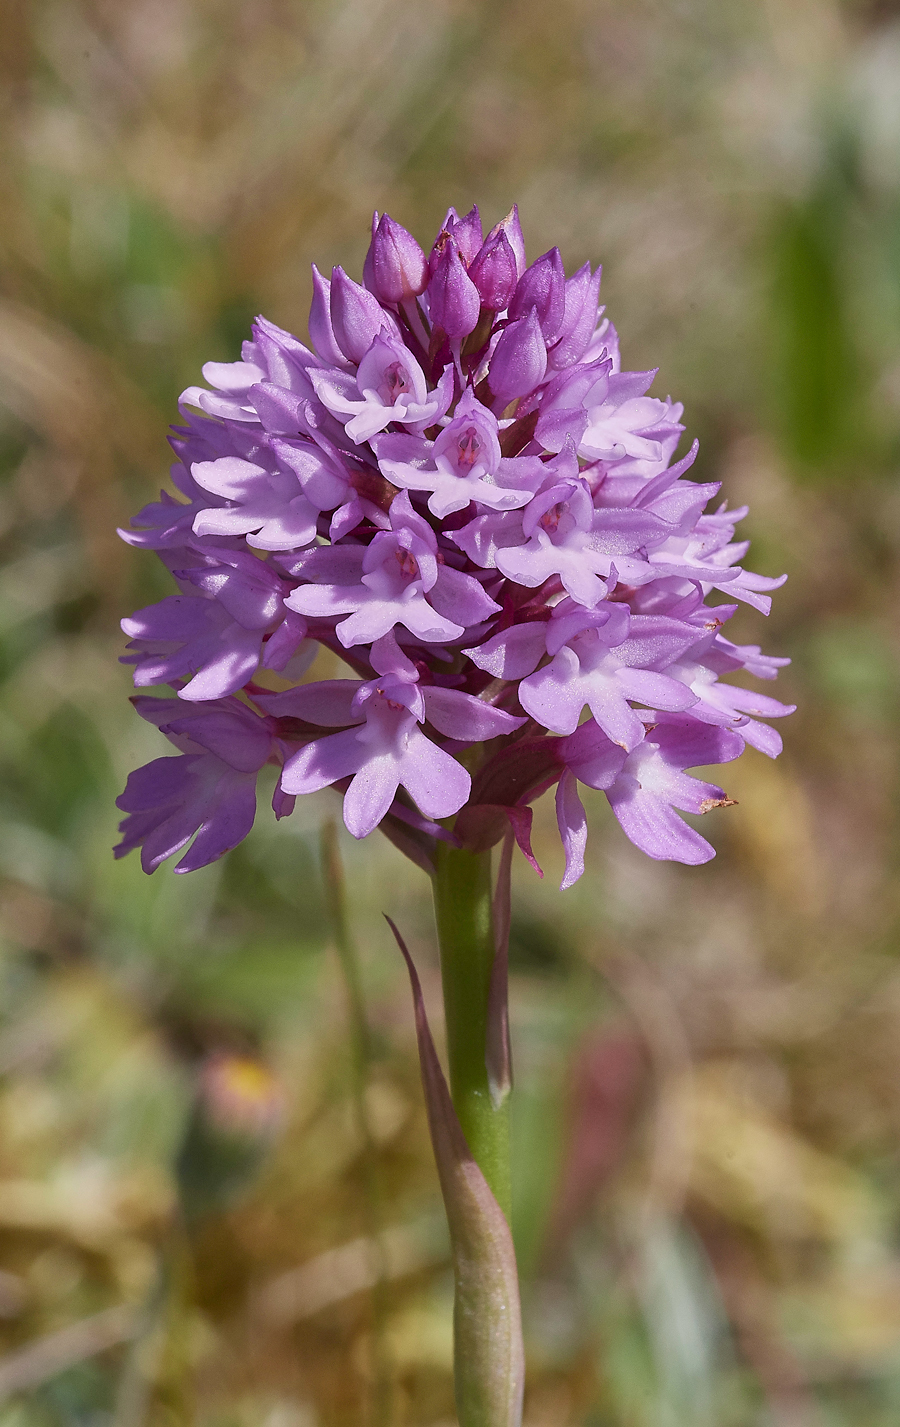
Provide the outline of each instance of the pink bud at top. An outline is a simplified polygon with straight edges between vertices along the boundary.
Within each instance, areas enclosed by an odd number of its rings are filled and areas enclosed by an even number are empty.
[[[502,311],[507,308],[516,286],[517,278],[517,267],[515,253],[505,233],[501,230],[494,230],[470,265],[469,276],[479,290],[482,306],[494,312]]]
[[[517,275],[521,277],[526,267],[526,259],[524,239],[520,224],[517,205],[514,204],[508,214],[491,231],[486,242],[489,242],[502,232],[510,244],[515,255]]]
[[[352,281],[340,267],[334,267],[332,274],[330,293],[330,316],[335,339],[341,351],[352,362],[359,363],[386,322],[385,314],[375,297],[363,287]]]
[[[330,282],[312,264],[313,292],[309,318],[309,333],[316,351],[322,360],[332,365],[345,366],[346,360],[335,339],[330,312]]]
[[[533,307],[536,311],[543,335],[547,341],[552,341],[558,334],[565,315],[565,273],[558,248],[554,248],[534,262],[520,278],[509,306],[509,313],[512,318],[522,317]]]
[[[461,219],[452,206],[448,210],[429,259],[429,267],[433,274],[442,251],[446,234],[455,240],[464,265],[468,267],[482,246],[483,240],[482,225],[477,205],[476,205]]]
[[[546,348],[536,310],[532,308],[528,315],[510,323],[504,330],[491,357],[488,380],[491,391],[506,404],[515,398],[528,394],[540,383],[546,371],[547,363]]]
[[[428,265],[421,247],[407,230],[385,213],[376,224],[377,214],[373,218],[373,236],[364,264],[363,277],[365,286],[382,303],[398,304],[410,300],[424,291],[428,281]]]
[[[433,326],[441,328],[451,340],[460,340],[469,334],[476,326],[479,318],[481,301],[478,289],[468,276],[455,241],[451,236],[442,234],[443,246],[438,256],[428,290],[430,315]]]
[[[565,312],[556,340],[548,355],[550,368],[560,370],[580,360],[586,351],[597,324],[598,314],[598,298],[601,274],[600,267],[592,276],[588,262],[565,284]]]

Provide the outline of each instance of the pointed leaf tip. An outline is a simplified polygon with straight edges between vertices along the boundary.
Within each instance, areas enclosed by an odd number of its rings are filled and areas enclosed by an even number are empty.
[[[428,1023],[421,985],[413,960],[393,920],[384,914],[407,966],[411,984],[419,1055],[432,1142],[450,1230],[456,1290],[454,1314],[455,1346],[455,1390],[460,1421],[492,1427],[520,1427],[524,1384],[524,1355],[517,1269],[512,1236],[506,1219],[472,1155],[455,1112]]]

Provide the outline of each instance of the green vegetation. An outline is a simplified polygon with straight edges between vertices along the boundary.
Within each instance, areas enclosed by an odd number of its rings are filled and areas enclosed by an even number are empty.
[[[476,199],[492,223],[517,199],[532,255],[559,240],[569,271],[589,258],[605,263],[603,295],[635,369],[660,364],[659,390],[678,393],[702,445],[697,477],[724,480],[731,504],[750,503],[755,570],[791,573],[763,642],[795,659],[775,692],[798,703],[778,765],[751,751],[723,778],[738,807],[708,818],[721,855],[699,870],[650,863],[625,842],[597,797],[586,877],[565,895],[552,806],[539,807],[533,842],[546,882],[518,863],[510,950],[517,1094],[512,1112],[513,1224],[521,1260],[529,1360],[527,1427],[893,1427],[900,1411],[900,1053],[897,598],[900,545],[900,42],[891,7],[854,0],[759,6],[714,3],[365,0],[118,0],[10,0],[0,50],[0,253],[0,1427],[439,1427],[452,1416],[449,1261],[419,1082],[408,981],[382,912],[394,917],[418,962],[432,1012],[440,990],[428,885],[383,839],[340,840],[365,1009],[366,1055],[342,974],[320,862],[320,831],[336,806],[316,796],[276,827],[264,805],[252,837],[223,863],[184,878],[112,861],[117,796],[129,769],[167,751],[162,739],[130,711],[118,618],[169,592],[156,561],[125,548],[114,532],[167,478],[166,426],[203,360],[232,360],[255,312],[302,332],[313,260],[360,272],[370,211],[386,209],[420,236]],[[741,611],[735,637],[761,641],[761,617]]]

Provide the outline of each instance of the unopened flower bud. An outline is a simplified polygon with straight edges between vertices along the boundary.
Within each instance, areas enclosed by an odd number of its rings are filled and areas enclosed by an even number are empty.
[[[493,312],[503,311],[508,306],[517,283],[517,267],[515,254],[505,232],[495,230],[486,241],[469,268],[469,276],[479,290],[482,306]]]
[[[309,333],[316,351],[324,362],[344,367],[346,360],[335,339],[330,312],[330,284],[313,263],[312,267],[313,283],[313,293],[309,317]]]
[[[510,323],[504,330],[491,357],[488,380],[491,391],[505,404],[532,391],[542,380],[547,368],[547,352],[536,310],[532,308],[528,315]]]
[[[350,361],[358,364],[371,346],[374,339],[386,324],[385,313],[374,295],[350,279],[340,267],[334,267],[332,274],[330,293],[330,313],[333,332],[339,348]]]
[[[521,276],[524,272],[526,267],[526,259],[524,239],[520,224],[517,205],[514,204],[508,214],[491,231],[486,242],[489,242],[502,232],[510,244],[515,255],[517,275]]]
[[[558,248],[554,248],[534,262],[520,278],[509,306],[510,316],[515,319],[523,316],[532,308],[536,310],[544,338],[549,342],[557,337],[565,315],[565,273]]]
[[[364,265],[363,278],[365,286],[382,303],[399,304],[415,297],[424,291],[428,281],[428,264],[422,249],[409,232],[385,213],[376,224],[377,214],[373,218],[373,235]]]
[[[453,207],[449,208],[429,258],[430,272],[434,272],[442,252],[447,235],[455,241],[464,265],[468,267],[483,245],[483,232],[479,211],[476,205],[461,219]]]
[[[433,326],[441,328],[451,340],[459,340],[467,336],[477,326],[481,305],[479,291],[468,275],[454,238],[447,237],[434,269],[428,290],[430,315]]]
[[[565,312],[556,340],[548,354],[549,367],[554,370],[560,370],[577,362],[583,355],[589,344],[597,323],[598,313],[598,298],[601,274],[600,267],[592,276],[588,262],[565,284]]]

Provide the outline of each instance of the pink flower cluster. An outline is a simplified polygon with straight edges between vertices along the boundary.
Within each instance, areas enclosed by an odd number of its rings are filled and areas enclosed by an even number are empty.
[[[309,346],[260,317],[239,361],[204,366],[206,385],[183,392],[172,475],[179,494],[144,507],[125,540],[157,551],[181,591],[123,621],[137,686],[169,684],[175,698],[138,697],[134,704],[181,752],[133,772],[118,804],[125,813],[119,856],[139,845],[147,872],[194,839],[175,870],[200,868],[236,845],[253,825],[258,771],[268,762],[280,767],[274,813],[289,815],[297,795],[332,786],[342,792],[345,824],[359,838],[379,827],[426,868],[438,837],[482,850],[511,828],[530,859],[531,803],[555,784],[568,887],[583,872],[586,828],[580,785],[602,790],[627,836],[652,857],[704,863],[714,849],[676,810],[697,814],[728,803],[722,789],[687,775],[686,768],[733,760],[748,743],[775,757],[782,741],[762,719],[792,711],[772,698],[720,681],[738,670],[770,680],[785,662],[729,641],[721,631],[742,601],[767,614],[770,590],[783,582],[747,573],[733,530],[746,511],[705,510],[719,486],[686,479],[697,445],[677,461],[682,405],[647,395],[655,373],[621,371],[617,334],[598,306],[600,274],[586,265],[567,279],[557,248],[528,265],[516,208],[484,237],[477,208],[462,218],[450,209],[429,255],[390,216],[376,217],[361,286],[336,267],[329,281],[314,269]],[[305,677],[321,647],[341,657],[349,677],[313,681]]]

